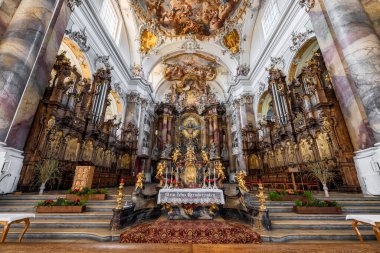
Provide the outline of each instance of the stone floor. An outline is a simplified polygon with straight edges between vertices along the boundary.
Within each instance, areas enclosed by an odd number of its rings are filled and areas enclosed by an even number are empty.
[[[203,253],[237,253],[296,253],[300,252],[317,253],[380,253],[380,244],[375,242],[362,244],[358,243],[336,242],[319,242],[280,244],[275,243],[258,245],[253,244],[239,245],[224,245],[190,244],[186,245],[182,244],[130,244],[108,243],[92,243],[76,241],[68,241],[65,243],[45,242],[41,243],[37,242],[29,243],[30,242],[18,243],[9,243],[0,245],[0,252],[5,253],[69,253],[82,253],[86,252],[97,253],[105,253],[109,252],[116,253],[122,252],[147,253],[169,253],[173,252],[188,253],[194,252]]]

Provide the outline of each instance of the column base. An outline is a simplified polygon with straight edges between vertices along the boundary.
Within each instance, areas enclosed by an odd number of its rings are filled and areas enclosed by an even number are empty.
[[[359,182],[364,196],[375,196],[380,195],[380,143],[376,143],[374,147],[359,151],[355,152],[354,160]]]
[[[7,147],[5,143],[0,143],[0,194],[4,194],[13,192],[17,189],[17,185],[20,177],[21,169],[22,169],[24,156],[22,154],[24,152],[10,147]]]
[[[229,173],[229,182],[231,183],[235,183],[236,181],[235,177],[235,173]]]
[[[144,173],[145,175],[145,183],[151,183],[152,181],[151,173],[150,172],[146,172]]]

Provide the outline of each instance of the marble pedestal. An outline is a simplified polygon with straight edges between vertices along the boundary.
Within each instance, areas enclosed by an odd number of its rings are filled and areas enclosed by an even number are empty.
[[[377,143],[371,148],[355,152],[355,156],[354,159],[358,177],[359,181],[363,194],[363,195],[368,196],[380,195],[380,143]]]
[[[7,147],[5,143],[0,143],[0,194],[4,194],[13,192],[16,190],[18,182],[20,177],[20,173],[23,165],[23,151],[20,151],[13,148]]]

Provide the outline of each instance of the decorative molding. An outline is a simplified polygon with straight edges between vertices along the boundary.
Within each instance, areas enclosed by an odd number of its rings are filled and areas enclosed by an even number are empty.
[[[292,46],[290,46],[290,50],[293,52],[298,51],[301,47],[302,45],[309,36],[309,35],[314,33],[313,31],[308,29],[306,32],[299,32],[297,34],[294,30],[291,35],[292,37]]]
[[[72,28],[69,30],[65,30],[65,34],[68,35],[69,38],[76,42],[82,52],[87,52],[90,50],[90,46],[87,45],[87,39],[86,30],[86,26],[84,29],[77,31],[73,32],[72,29]]]
[[[78,7],[83,3],[82,0],[68,0],[67,6],[69,7],[72,12],[74,11],[76,6]]]
[[[243,65],[239,65],[237,68],[236,72],[236,76],[247,76],[249,74],[250,70],[250,66],[247,64],[241,64]]]
[[[285,66],[285,61],[282,56],[280,57],[270,57],[271,62],[269,68],[266,68],[267,72],[268,71],[271,69],[276,68],[283,69]]]
[[[302,8],[305,7],[306,12],[309,13],[311,9],[315,6],[315,0],[299,0],[299,4]]]
[[[110,58],[110,56],[108,55],[101,56],[97,54],[96,55],[97,57],[95,61],[95,65],[96,67],[98,63],[102,63],[107,69],[113,69],[113,68],[110,64],[109,62]]]
[[[134,66],[130,68],[131,71],[133,76],[136,77],[142,78],[144,76],[143,67],[139,64],[134,63],[136,64],[132,65]]]
[[[181,45],[179,49],[185,50],[188,53],[193,53],[197,50],[202,50],[202,49],[199,42],[196,39],[194,35],[187,35],[186,38],[185,42]]]

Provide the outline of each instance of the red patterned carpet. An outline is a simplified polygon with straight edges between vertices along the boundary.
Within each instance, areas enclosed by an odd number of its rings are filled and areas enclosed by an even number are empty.
[[[244,225],[236,224],[226,221],[204,220],[160,220],[152,223],[139,224],[121,234],[121,243],[178,243],[211,244],[236,244],[261,243],[261,239],[259,234],[253,231]]]

